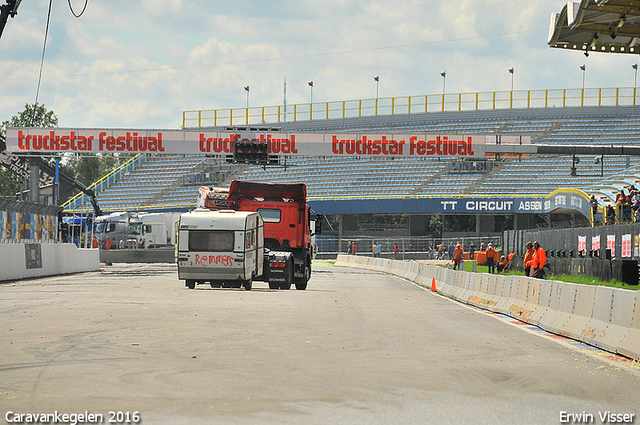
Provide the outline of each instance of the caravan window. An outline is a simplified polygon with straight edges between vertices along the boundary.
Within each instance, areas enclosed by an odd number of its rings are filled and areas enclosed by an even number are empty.
[[[196,252],[234,252],[234,231],[203,231],[193,230],[189,232],[189,251]]]

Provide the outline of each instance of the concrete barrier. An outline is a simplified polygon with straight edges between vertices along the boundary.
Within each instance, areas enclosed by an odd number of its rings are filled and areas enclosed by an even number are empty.
[[[26,244],[22,243],[14,244],[1,243],[0,248],[0,281],[6,281],[89,271],[100,271],[99,253],[97,249],[79,249],[73,244],[48,243],[40,244]]]
[[[361,268],[376,269],[408,279],[429,288],[434,277],[439,293],[456,300],[488,310],[505,314],[528,323],[536,325],[548,331],[587,343],[640,361],[640,291],[582,285],[517,276],[508,276],[456,271],[443,267],[404,261],[375,259],[363,257],[339,255],[335,265]]]
[[[634,354],[640,353],[640,291],[638,291],[635,299],[632,323],[628,333],[624,336],[618,348],[618,353],[628,357],[634,357]]]

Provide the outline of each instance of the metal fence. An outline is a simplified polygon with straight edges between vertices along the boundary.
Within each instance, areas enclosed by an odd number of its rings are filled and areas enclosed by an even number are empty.
[[[475,251],[479,250],[481,245],[491,243],[499,248],[502,244],[502,235],[478,237],[472,236],[438,238],[424,237],[383,236],[379,237],[368,235],[355,235],[339,237],[333,234],[322,234],[316,236],[316,243],[318,247],[318,255],[322,258],[335,258],[339,253],[346,254],[349,250],[349,243],[356,243],[356,255],[373,255],[373,243],[381,245],[381,257],[388,258],[394,258],[394,243],[398,246],[397,259],[449,259],[448,252],[450,244],[462,244],[464,251],[468,252],[473,245]],[[438,246],[444,245],[444,251],[439,251]]]
[[[600,254],[600,257],[605,258],[607,249],[611,249],[611,257],[619,259],[640,259],[639,251],[640,223],[598,226],[594,227],[568,228],[560,230],[530,230],[508,231],[504,232],[505,249],[510,252],[515,252],[519,255],[523,255],[526,250],[525,245],[527,241],[539,241],[542,248],[549,253],[553,251],[552,255],[559,255],[564,258],[571,257],[572,253],[577,258],[579,251],[583,251],[585,256]]]
[[[56,206],[39,204],[17,201],[0,197],[0,243],[23,243],[58,242],[58,215],[63,208]]]
[[[462,93],[454,93],[376,98],[255,107],[193,110],[183,110],[183,128],[231,125],[243,125],[292,121],[321,120],[327,119],[449,111],[461,111],[524,108],[531,108],[636,105],[638,93],[635,87],[622,88],[587,88],[501,91]]]

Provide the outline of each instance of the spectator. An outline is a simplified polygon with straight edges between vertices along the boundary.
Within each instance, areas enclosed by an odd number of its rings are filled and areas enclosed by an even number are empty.
[[[454,255],[453,260],[454,264],[453,268],[454,270],[458,269],[459,265],[463,258],[463,251],[462,247],[459,243],[455,245],[454,251]]]
[[[491,243],[489,243],[485,252],[486,254],[486,263],[488,267],[488,272],[492,274],[495,273],[495,258],[496,252]]]
[[[376,248],[377,257],[381,257],[381,246],[380,242],[378,242]]]
[[[547,263],[546,253],[540,246],[538,240],[533,243],[534,254],[532,259],[529,263],[532,269],[531,273],[531,277],[542,279],[546,278],[544,268]]]
[[[616,205],[621,206],[619,205],[623,205],[627,203],[627,197],[624,193],[624,190],[620,190],[620,191],[616,198]]]
[[[352,244],[352,255],[356,255],[356,243],[355,240]]]
[[[592,211],[592,215],[594,224],[595,224],[596,217],[598,210],[598,203],[596,197],[595,199],[595,195],[592,195],[592,196],[589,203]]]
[[[631,200],[630,200],[632,212],[634,216],[634,219],[636,222],[635,217],[636,212],[640,209],[640,191],[634,189],[631,193]]]
[[[500,273],[507,270],[509,262],[505,256],[504,255],[500,257],[500,260],[498,264],[497,265],[497,269],[498,273]]]
[[[533,245],[530,241],[526,243],[527,252],[525,254],[523,262],[524,264],[524,268],[525,274],[526,276],[530,276],[530,271],[531,267],[528,263],[532,260],[534,253]]]
[[[517,256],[515,252],[511,252],[513,253],[508,254],[507,258],[508,260],[508,264],[506,272],[507,271],[511,271],[513,268],[513,259],[516,255]]]
[[[448,248],[448,252],[449,260],[452,260],[454,255],[455,247],[453,243],[453,241],[451,241],[449,246]]]
[[[397,243],[394,243],[393,250],[395,260],[396,259],[398,258],[398,248]]]
[[[376,257],[377,255],[377,244],[375,241],[372,246],[372,251],[373,257]]]
[[[612,205],[608,205],[607,208],[606,221],[608,225],[610,225],[615,224],[616,218],[616,214],[615,210]]]
[[[121,238],[119,242],[118,248],[121,249],[125,249],[125,242],[124,238]]]
[[[469,256],[470,260],[473,260],[474,258],[475,251],[475,247],[473,242],[471,242],[470,245]]]
[[[351,255],[352,253],[352,243],[350,240],[348,243],[348,255]]]

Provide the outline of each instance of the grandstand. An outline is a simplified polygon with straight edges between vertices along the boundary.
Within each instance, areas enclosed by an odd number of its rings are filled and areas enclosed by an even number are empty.
[[[234,179],[272,183],[306,183],[311,200],[352,199],[402,199],[480,197],[543,197],[560,188],[580,189],[597,197],[601,205],[613,203],[617,192],[640,182],[640,167],[636,157],[622,156],[578,155],[578,164],[572,155],[488,155],[487,160],[461,161],[446,159],[392,157],[384,158],[356,157],[283,157],[279,166],[266,167],[255,165],[229,164],[222,158],[193,155],[148,155],[136,168],[105,189],[97,193],[98,202],[104,211],[125,210],[184,210],[195,207],[199,185],[226,186]],[[608,146],[615,145],[640,146],[640,117],[635,106],[605,106],[596,107],[531,108],[401,114],[288,122],[269,124],[269,129],[278,128],[283,132],[392,133],[529,136],[533,144]],[[229,126],[205,129],[227,131]],[[67,209],[88,209],[88,205],[76,206]],[[378,207],[370,213],[381,213]]]

